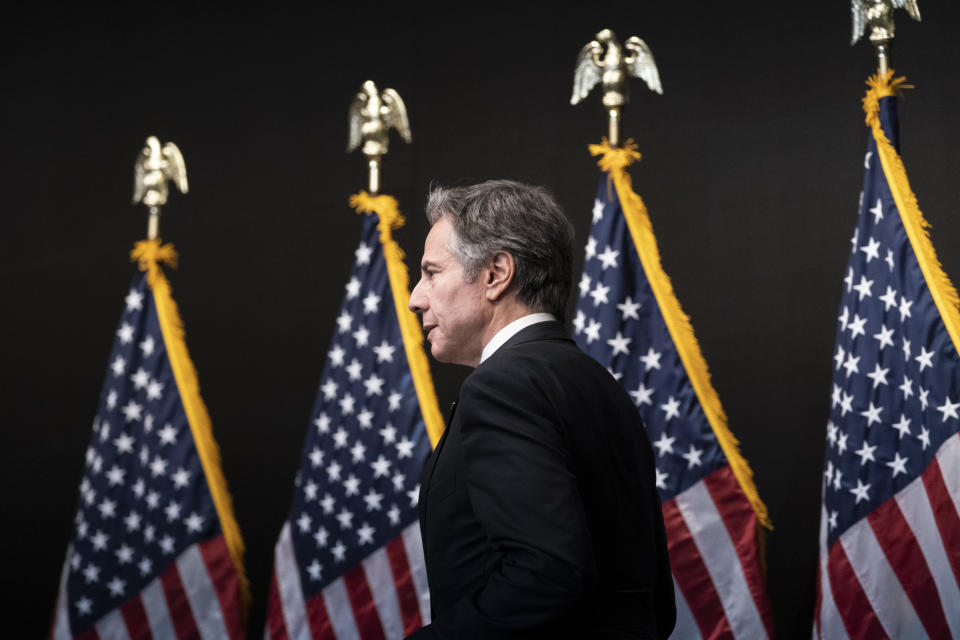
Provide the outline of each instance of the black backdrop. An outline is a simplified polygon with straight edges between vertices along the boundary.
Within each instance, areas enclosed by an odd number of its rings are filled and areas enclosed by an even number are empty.
[[[302,10],[265,4],[248,9],[146,4],[115,10],[5,9],[0,44],[2,187],[3,402],[2,406],[4,606],[33,638],[47,630],[70,528],[85,449],[113,335],[131,274],[127,251],[145,232],[145,213],[130,206],[133,158],[148,134],[174,140],[185,154],[192,192],[172,197],[160,231],[181,253],[181,269],[170,274],[247,548],[246,565],[255,595],[250,635],[262,629],[273,545],[285,516],[314,395],[361,224],[346,199],[366,183],[363,157],[345,155],[348,104],[364,79],[397,89],[408,103],[414,144],[394,140],[385,162],[384,192],[397,196],[409,222],[396,236],[415,267],[427,228],[421,213],[428,185],[504,177],[550,185],[571,216],[583,245],[598,173],[585,148],[607,131],[597,96],[575,108],[568,106],[575,54],[601,27],[644,38],[656,57],[666,94],[657,97],[636,81],[622,132],[636,139],[645,158],[632,172],[652,215],[666,270],[692,320],[724,406],[776,527],[768,539],[768,588],[780,637],[808,637],[815,590],[819,494],[837,306],[855,218],[866,138],[860,101],[873,61],[870,45],[849,46],[849,4],[841,0],[828,3],[634,3],[573,8],[521,6],[501,11],[483,3],[386,10],[350,5]],[[922,25],[899,12],[895,65],[916,87],[901,105],[902,155],[947,273],[960,280],[955,149],[960,141],[955,111],[960,54],[951,35],[960,16],[956,2],[924,3]],[[432,363],[442,407],[448,405],[467,370]]]

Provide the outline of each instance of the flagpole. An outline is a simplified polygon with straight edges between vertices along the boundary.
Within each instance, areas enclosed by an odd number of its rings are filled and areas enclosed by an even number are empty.
[[[182,193],[188,193],[188,185],[184,159],[178,147],[171,141],[162,146],[156,136],[149,136],[135,162],[135,178],[133,204],[141,202],[148,207],[148,223],[147,238],[152,241],[158,237],[159,221],[162,209],[168,198],[168,181],[172,181]]]

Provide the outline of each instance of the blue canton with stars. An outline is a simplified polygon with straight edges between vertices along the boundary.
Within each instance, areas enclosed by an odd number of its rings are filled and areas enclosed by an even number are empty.
[[[871,134],[864,162],[865,173],[857,227],[851,242],[851,255],[844,283],[836,341],[830,419],[828,423],[825,461],[824,501],[828,519],[828,544],[832,544],[843,532],[924,472],[942,443],[959,429],[960,415],[960,361],[935,304],[905,230],[878,157],[876,142]],[[880,98],[880,120],[887,137],[897,145],[896,98]]]
[[[601,179],[593,209],[593,222],[587,246],[574,327],[574,337],[581,349],[605,366],[630,394],[640,413],[655,451],[657,463],[656,479],[661,501],[669,500],[727,462],[698,400],[666,325],[641,264],[614,187],[605,174]]]
[[[86,459],[68,562],[67,593],[71,629],[78,634],[144,588],[192,544],[221,534],[220,525],[165,348],[153,295],[143,274],[132,283],[111,354]]]
[[[397,535],[417,518],[418,475],[431,448],[407,360],[374,214],[365,216],[362,236],[321,380],[289,516],[291,531],[303,590],[307,600]]]

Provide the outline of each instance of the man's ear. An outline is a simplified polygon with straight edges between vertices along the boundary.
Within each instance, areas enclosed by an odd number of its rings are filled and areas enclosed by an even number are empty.
[[[511,284],[515,274],[515,263],[513,257],[510,253],[503,251],[495,253],[488,265],[481,273],[481,277],[485,278],[484,286],[486,298],[493,302],[501,299]]]

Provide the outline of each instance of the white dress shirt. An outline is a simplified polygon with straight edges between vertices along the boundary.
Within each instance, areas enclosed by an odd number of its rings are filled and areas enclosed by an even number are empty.
[[[537,323],[557,320],[552,314],[540,312],[527,315],[517,319],[508,324],[498,331],[483,349],[481,356],[481,363],[488,358],[508,340],[521,330],[529,326]]]

